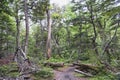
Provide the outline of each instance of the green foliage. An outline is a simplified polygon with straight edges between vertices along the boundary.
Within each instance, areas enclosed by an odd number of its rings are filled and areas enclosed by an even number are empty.
[[[35,80],[40,79],[44,78],[43,79],[49,78],[49,79],[53,77],[53,73],[51,68],[47,68],[45,67],[43,68],[39,71],[33,74],[35,78]]]
[[[15,63],[12,63],[8,65],[4,65],[0,66],[0,76],[5,77],[6,76],[13,77],[17,77],[19,74],[17,66]]]
[[[82,61],[86,61],[91,59],[90,58],[89,53],[81,53],[80,52],[79,57],[78,59]],[[93,58],[93,57],[92,56],[92,58]]]
[[[100,73],[102,74],[97,75],[92,78],[89,79],[91,80],[116,80],[115,76],[113,74],[109,73]]]
[[[11,11],[11,9],[7,8],[8,7],[8,3],[4,3],[1,5],[5,5],[3,6],[7,5],[6,6],[6,8],[2,8],[2,11],[0,13],[0,39],[1,43],[0,46],[1,44],[0,51],[4,53],[5,53],[5,49],[6,50],[14,52],[12,50],[13,46],[15,46],[15,40],[14,42],[15,38],[15,32],[16,34],[15,24],[14,20],[10,14],[13,12],[10,12],[9,14],[8,10]],[[7,11],[5,10],[3,9],[7,9]]]
[[[1,66],[0,69],[0,76],[6,76],[8,72],[9,68],[9,66],[8,68],[5,64],[4,66]]]
[[[76,15],[73,11],[72,13],[71,5],[67,5],[66,10],[63,15],[63,16],[66,20],[70,20],[76,17]]]
[[[110,17],[114,15],[119,14],[120,10],[120,6],[115,6],[117,7],[114,7],[107,11],[102,14],[105,15],[110,16]],[[114,13],[113,14],[113,12],[114,12]]]
[[[34,6],[34,8],[32,10],[33,13],[31,14],[33,15],[32,18],[33,21],[38,22],[40,20],[44,19],[45,18],[45,14],[46,10],[50,8],[49,0],[38,0],[36,4],[36,6]]]
[[[5,12],[7,14],[12,15],[12,12],[9,6],[9,1],[7,0],[2,0],[0,3],[0,15],[1,13],[1,12]]]
[[[49,62],[56,62],[54,63],[61,62],[65,62],[66,60],[62,58],[58,57],[54,58],[52,57],[48,60],[46,61]]]
[[[79,78],[84,77],[84,75],[78,73],[74,73],[75,76]]]
[[[120,58],[119,50],[120,46],[119,41],[120,43],[119,36],[120,31],[119,26],[120,26],[118,22],[119,18],[120,6],[116,6],[115,0],[72,0],[76,2],[61,8],[56,5],[50,6],[49,0],[29,0],[28,7],[29,11],[28,13],[30,17],[31,21],[36,23],[34,26],[29,23],[29,25],[33,27],[30,31],[29,42],[29,53],[28,55],[32,61],[33,58],[36,63],[39,62],[42,64],[45,60],[46,46],[47,35],[46,22],[46,12],[48,9],[51,11],[52,25],[52,35],[51,39],[52,57],[48,60],[45,61],[49,62],[71,62],[75,60],[80,60],[84,63],[91,63],[97,65],[104,66],[99,63],[99,58],[103,61],[108,61],[109,59],[111,60],[110,64],[114,67],[119,68],[120,62],[118,62]],[[3,56],[3,52],[6,53],[12,51],[12,53],[14,48],[15,50],[15,37],[16,31],[15,22],[12,16],[17,17],[20,21],[24,18],[23,9],[23,1],[17,0],[1,0],[0,3],[0,46],[0,57]],[[37,80],[41,77],[45,78],[52,77],[53,74],[50,69],[46,68],[44,68],[40,71],[34,74]],[[93,78],[90,79],[92,80],[110,80],[114,79],[114,75],[107,73],[102,73],[98,75],[97,75]],[[5,65],[0,67],[0,75],[3,76],[13,76],[15,77],[18,73],[16,72],[8,74],[10,70],[10,67]],[[22,22],[20,25],[21,29],[20,38],[21,43],[24,47],[24,42],[25,32],[24,25]],[[102,53],[107,43],[111,40],[113,36],[115,37],[107,47],[104,54]],[[118,29],[116,34],[114,35],[117,26],[117,30]],[[97,55],[95,50],[97,49],[98,53]],[[16,13],[12,13],[13,10]],[[96,30],[96,36],[94,35]]]

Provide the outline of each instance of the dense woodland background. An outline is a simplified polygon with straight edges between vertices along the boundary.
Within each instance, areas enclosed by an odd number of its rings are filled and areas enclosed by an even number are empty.
[[[88,76],[88,80],[119,80],[120,78],[120,41],[120,0],[73,0],[68,4],[64,6],[60,7],[56,4],[50,4],[50,0],[0,0],[0,66],[0,73],[1,77],[6,76],[12,76],[10,75],[5,75],[10,71],[8,65],[16,67],[16,65],[23,68],[24,61],[26,61],[27,67],[31,64],[40,69],[44,71],[40,73],[34,72],[35,75],[38,75],[35,80],[41,80],[38,76],[42,75],[43,78],[45,74],[52,70],[47,70],[49,66],[62,66],[62,63],[67,66],[73,64],[84,68],[83,72],[85,72],[80,74],[87,75],[83,73],[89,73],[93,75],[90,79]],[[20,72],[18,70],[14,75],[14,77],[21,74],[21,71],[23,74],[25,70],[20,70]],[[93,68],[91,71],[86,71],[89,67],[90,69]],[[52,73],[49,73],[47,77],[52,76]],[[97,73],[96,74],[92,74],[92,70]],[[15,62],[11,61],[15,58]],[[47,67],[43,66],[47,63]],[[24,80],[23,78],[19,80]],[[97,71],[96,69],[97,66]],[[45,79],[48,80],[50,79]]]

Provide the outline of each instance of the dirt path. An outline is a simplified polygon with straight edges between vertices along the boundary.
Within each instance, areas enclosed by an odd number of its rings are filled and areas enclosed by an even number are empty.
[[[89,80],[85,78],[79,78],[75,77],[73,73],[74,73],[74,71],[75,67],[69,67],[67,68],[66,68],[60,71],[56,70],[54,70],[54,77],[55,75],[54,80]]]

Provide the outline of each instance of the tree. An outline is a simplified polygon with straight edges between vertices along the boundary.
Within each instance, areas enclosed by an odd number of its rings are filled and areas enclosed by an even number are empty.
[[[28,52],[28,44],[29,32],[29,28],[28,15],[28,11],[27,0],[24,0],[24,8],[25,20],[26,30],[25,43],[25,50],[24,50],[27,55]]]
[[[12,11],[10,7],[9,7],[11,2],[6,0],[2,1],[1,0],[0,7],[1,5],[0,14],[1,14],[0,17],[0,28],[1,34],[0,32],[0,37],[1,41],[0,39],[1,44],[0,42],[1,48],[0,46],[1,55],[7,55],[8,53],[12,53],[14,50],[15,41],[14,43],[15,38],[13,37],[15,37],[14,33],[15,35],[15,24],[12,18],[13,14],[12,16]]]
[[[51,56],[51,19],[50,14],[49,5],[46,10],[47,18],[47,24],[48,32],[48,36],[46,46],[47,59],[49,59]]]
[[[84,33],[88,35],[86,38],[88,39],[84,40],[85,41],[87,41],[89,38],[89,42],[92,47],[86,48],[89,46],[85,47],[85,51],[89,50],[88,49],[93,51],[95,54],[93,55],[97,57],[95,58],[102,64],[107,65],[102,62],[104,62],[108,63],[110,61],[111,63],[112,59],[112,55],[110,54],[114,54],[110,51],[110,46],[113,46],[111,45],[115,43],[113,42],[116,37],[117,39],[117,32],[116,34],[117,28],[118,25],[114,25],[116,24],[116,19],[115,14],[116,16],[119,12],[118,7],[120,6],[115,6],[115,1],[113,0],[114,1],[109,1],[107,0],[103,1],[91,0],[93,1],[87,0],[81,0],[77,1],[73,1],[75,5],[73,6],[72,10],[76,13],[77,17],[69,21],[75,26],[75,25],[79,25],[79,24],[83,26],[82,31],[83,34],[83,31],[85,31],[85,29],[89,29],[90,30]],[[87,42],[85,42],[84,45],[89,45],[85,43]],[[76,37],[80,36],[78,35],[74,36]],[[113,9],[115,13],[111,13],[113,12]],[[80,38],[80,40],[82,39],[84,38]],[[82,36],[84,34],[80,35]],[[77,40],[76,41],[78,44]],[[79,34],[81,34],[80,32]],[[84,50],[83,48],[82,50]],[[85,39],[85,36],[84,37]]]
[[[19,6],[20,2],[17,0],[15,0],[13,4],[14,6],[13,7],[14,13],[16,24],[16,33],[17,31],[16,38],[16,49],[20,48],[20,19],[19,15],[20,17],[19,13],[20,7],[19,8],[20,4]]]
[[[35,4],[34,8],[33,9],[33,13],[32,20],[35,22],[41,24],[39,25],[41,28],[40,27],[41,31],[41,35],[42,39],[44,36],[43,37],[44,33],[43,31],[44,29],[45,28],[49,29],[48,30],[48,37],[46,41],[46,55],[47,59],[49,59],[51,54],[51,46],[50,48],[51,44],[51,24],[50,11],[50,5],[49,0],[43,0],[45,1],[41,0],[38,0]],[[47,18],[47,25],[44,25],[42,23],[42,21],[46,20]],[[43,44],[43,39],[42,41]],[[45,26],[47,27],[43,27]]]

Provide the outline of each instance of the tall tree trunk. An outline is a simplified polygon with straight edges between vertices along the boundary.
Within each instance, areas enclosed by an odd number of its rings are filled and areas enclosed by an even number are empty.
[[[15,15],[16,23],[16,28],[17,26],[16,30],[17,28],[16,40],[16,48],[17,50],[20,46],[20,22],[18,16],[18,9],[16,5],[16,17]]]
[[[5,45],[4,48],[5,46],[4,51],[5,52],[4,55],[6,57],[8,53],[8,39],[5,39]],[[6,24],[6,26],[5,29],[6,27],[5,32],[6,38],[8,38],[8,26]]]
[[[79,31],[80,33],[80,37],[78,50],[78,56],[77,60],[79,60],[80,55],[82,51],[81,44],[82,31],[82,23],[80,23]]]
[[[96,43],[97,34],[96,27],[94,21],[93,8],[93,6],[92,5],[88,6],[88,7],[90,14],[91,23],[93,27],[94,36],[92,41],[94,50],[96,54],[97,55],[98,55],[98,51]],[[88,3],[88,5],[89,5],[89,4]]]
[[[44,46],[45,48],[44,43],[44,32],[42,22],[42,20],[40,20],[39,24],[40,22],[40,26],[41,36],[41,45],[40,46],[43,57],[44,56],[46,55],[44,54],[45,52]]]
[[[27,55],[28,51],[28,41],[29,33],[29,29],[28,16],[28,11],[27,4],[27,0],[24,0],[24,8],[25,20],[26,30],[25,43],[25,47],[24,51]]]
[[[1,33],[0,38],[1,36],[0,45],[1,45],[0,48],[1,48],[0,51],[0,57],[3,57],[4,54],[2,53],[4,52],[3,49],[3,40],[4,42],[3,33],[3,29],[1,29]]]
[[[87,4],[87,7],[90,13],[90,21],[91,19],[90,23],[92,24],[93,28],[93,30],[94,36],[92,40],[93,48],[95,52],[95,55],[99,62],[100,63],[102,63],[101,59],[99,58],[99,54],[96,43],[97,35],[96,26],[94,20],[93,7],[92,3],[90,6],[88,2]]]
[[[47,18],[47,22],[48,32],[48,36],[46,46],[47,59],[49,59],[51,56],[51,22],[50,13],[49,9],[46,10]]]

